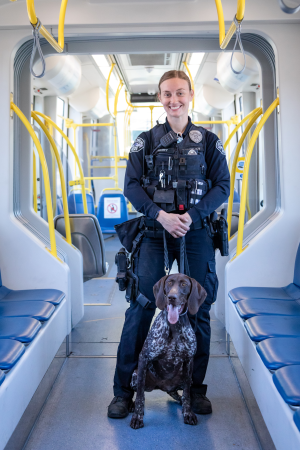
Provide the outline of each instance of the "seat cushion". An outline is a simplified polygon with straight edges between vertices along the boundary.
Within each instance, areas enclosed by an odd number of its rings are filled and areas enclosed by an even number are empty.
[[[278,369],[273,375],[273,380],[276,387],[282,397],[287,404],[294,406],[300,406],[300,365],[291,365]]]
[[[239,287],[234,289],[229,292],[229,296],[233,303],[243,300],[257,298],[271,299],[286,300],[291,300],[300,299],[300,288],[292,283],[285,287],[276,288],[274,287]]]
[[[32,341],[35,337],[39,331],[41,327],[41,323],[37,320],[32,318],[23,317],[13,318],[0,318],[0,339],[13,339],[24,343],[28,343]]]
[[[300,337],[300,317],[278,316],[269,316],[256,316],[249,319],[245,322],[245,327],[250,337],[253,341],[258,342],[268,338],[279,337]]]
[[[266,339],[259,343],[256,348],[262,360],[266,367],[270,370],[276,370],[280,368],[285,366],[290,365],[300,364],[300,337],[278,337],[276,338]]]
[[[15,340],[7,339],[0,339],[0,369],[7,370],[11,369],[17,362],[25,352],[25,346],[21,343]]]
[[[295,412],[294,417],[294,421],[299,431],[300,431],[300,409],[299,409]]]
[[[253,316],[264,315],[270,315],[293,316],[300,316],[300,304],[296,301],[277,300],[265,299],[255,299],[241,300],[236,303],[236,308],[239,314],[242,318],[246,320]]]
[[[32,317],[36,319],[41,321],[45,321],[49,319],[54,312],[55,308],[52,304],[48,302],[38,301],[0,301],[0,317]]]
[[[5,378],[5,375],[3,371],[1,369],[0,372],[0,386],[2,384]]]
[[[65,296],[64,292],[54,289],[31,289],[29,290],[11,290],[1,299],[7,301],[17,300],[40,301],[44,301],[52,303],[54,305],[59,305]]]

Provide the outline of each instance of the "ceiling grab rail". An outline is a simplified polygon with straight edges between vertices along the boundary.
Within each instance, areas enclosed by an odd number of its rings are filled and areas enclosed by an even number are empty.
[[[81,187],[82,192],[83,204],[84,214],[88,214],[87,202],[86,198],[85,185],[84,176],[81,164],[78,156],[74,147],[64,132],[58,127],[54,121],[44,114],[37,111],[33,112],[38,116],[42,117],[47,122],[51,124],[61,135],[66,141],[74,156],[76,162],[78,166],[80,177],[79,175],[79,180],[72,181],[68,184],[73,185],[80,185]]]
[[[299,10],[300,12],[300,5],[296,7],[292,8],[287,6],[284,2],[283,0],[278,0],[279,5],[281,9],[284,13],[291,14],[296,14]]]
[[[30,63],[30,69],[33,76],[37,78],[43,78],[46,68],[45,60],[40,46],[39,33],[46,39],[55,50],[59,53],[63,52],[64,48],[64,29],[65,17],[68,0],[62,0],[60,11],[58,27],[58,41],[56,41],[54,37],[49,32],[42,24],[40,20],[37,17],[35,11],[34,0],[27,0],[27,10],[29,19],[33,29],[32,34],[33,32],[34,41],[32,53]],[[34,59],[36,51],[40,52],[39,53],[42,64],[42,71],[40,75],[35,74],[33,68]]]
[[[49,174],[46,159],[41,145],[32,126],[26,117],[18,107],[11,101],[10,107],[12,111],[14,111],[28,131],[34,143],[36,148],[39,155],[41,165],[43,174],[45,191],[47,213],[48,217],[48,221],[50,240],[50,249],[46,248],[55,258],[61,261],[57,255],[57,251],[55,234],[53,213],[52,206],[51,190],[50,185]]]
[[[250,140],[249,146],[247,150],[244,167],[243,180],[242,191],[240,205],[240,209],[238,229],[237,246],[236,251],[236,255],[233,259],[240,255],[243,251],[243,244],[244,222],[245,216],[246,200],[248,183],[249,171],[252,153],[257,139],[261,130],[268,119],[273,112],[280,104],[279,98],[278,96],[265,112],[255,130]]]
[[[219,41],[220,47],[223,51],[225,49],[233,36],[236,32],[236,38],[234,48],[232,54],[230,63],[232,71],[236,74],[240,74],[244,71],[246,64],[246,59],[241,39],[241,24],[244,18],[245,6],[245,0],[237,0],[237,12],[229,29],[226,35],[225,32],[225,23],[223,11],[222,4],[221,0],[215,0],[217,10],[219,26]],[[239,43],[240,49],[242,51],[244,59],[244,63],[243,67],[240,71],[236,71],[233,67],[232,63],[237,43]]]
[[[232,166],[230,177],[230,195],[228,201],[227,221],[228,223],[228,237],[229,241],[232,238],[230,234],[231,232],[231,226],[232,216],[233,204],[234,190],[236,171],[239,155],[240,150],[248,133],[251,129],[253,125],[257,120],[263,112],[261,106],[256,112],[249,120],[249,122],[246,127],[237,145],[233,161]],[[244,176],[243,179],[244,181]]]
[[[190,79],[191,83],[191,87],[194,93],[192,101],[192,111],[194,111],[195,101],[195,90],[194,81],[188,66],[186,61],[184,62],[183,63],[183,64],[185,67],[188,73],[188,75]]]
[[[62,163],[59,154],[57,147],[53,138],[47,128],[34,112],[31,113],[32,118],[36,121],[41,128],[45,134],[53,150],[58,167],[59,171],[61,186],[62,191],[63,209],[65,221],[66,240],[71,246],[72,244],[69,213],[67,196],[65,180]]]

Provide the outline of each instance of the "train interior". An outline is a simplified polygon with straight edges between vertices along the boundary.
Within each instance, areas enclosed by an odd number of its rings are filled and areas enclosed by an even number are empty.
[[[186,1],[186,12],[179,3],[163,1],[160,8],[169,18],[156,21],[150,2],[105,2],[93,0],[68,4],[63,51],[54,47],[60,40],[57,18],[60,2],[54,0],[55,11],[50,11],[48,2],[36,1],[40,19],[43,15],[50,38],[41,29],[40,46],[35,53],[26,8],[31,2],[0,0],[0,90],[2,97],[0,112],[3,141],[1,148],[0,289],[0,450],[101,449],[180,449],[188,445],[201,449],[295,450],[300,448],[300,262],[297,200],[299,156],[297,148],[298,108],[300,92],[297,71],[300,61],[294,47],[299,39],[299,14],[294,1],[295,14],[289,14],[274,1],[267,0],[262,7],[257,0],[247,4],[241,39],[243,49],[234,50],[234,38],[221,50],[216,5],[205,6],[203,1]],[[113,397],[113,380],[117,352],[128,302],[115,281],[117,270],[114,257],[122,246],[113,226],[141,215],[123,195],[124,178],[130,149],[139,134],[166,120],[166,114],[157,97],[159,78],[168,70],[183,70],[190,78],[195,95],[189,113],[193,123],[215,133],[223,143],[231,177],[230,198],[215,211],[227,210],[229,254],[224,256],[216,249],[216,263],[219,286],[217,298],[211,309],[211,355],[205,381],[213,409],[213,415],[198,416],[199,424],[193,427],[183,424],[181,406],[161,391],[146,393],[145,428],[138,431],[130,428],[130,416],[120,421],[107,418],[107,407]],[[225,15],[227,29],[236,8],[236,2],[227,2],[230,10]],[[194,11],[201,12],[202,7],[206,13],[200,25],[193,20]],[[186,19],[178,24],[177,14],[186,14]],[[176,261],[171,273],[179,272]]]

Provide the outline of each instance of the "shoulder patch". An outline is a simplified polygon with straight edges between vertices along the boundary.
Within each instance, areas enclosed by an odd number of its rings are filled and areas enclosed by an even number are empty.
[[[222,140],[218,140],[216,143],[216,148],[222,155],[226,156],[226,153],[223,147],[223,145],[221,141]]]
[[[145,145],[145,140],[139,137],[138,137],[133,144],[130,150],[130,153],[134,152],[138,152],[142,150],[143,149]]]

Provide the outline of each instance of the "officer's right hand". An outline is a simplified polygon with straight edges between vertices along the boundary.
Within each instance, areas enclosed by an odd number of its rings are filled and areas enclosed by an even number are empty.
[[[161,224],[173,237],[177,238],[185,236],[185,235],[190,228],[180,220],[180,215],[178,214],[166,213],[165,211],[161,210],[156,220],[161,223]]]

